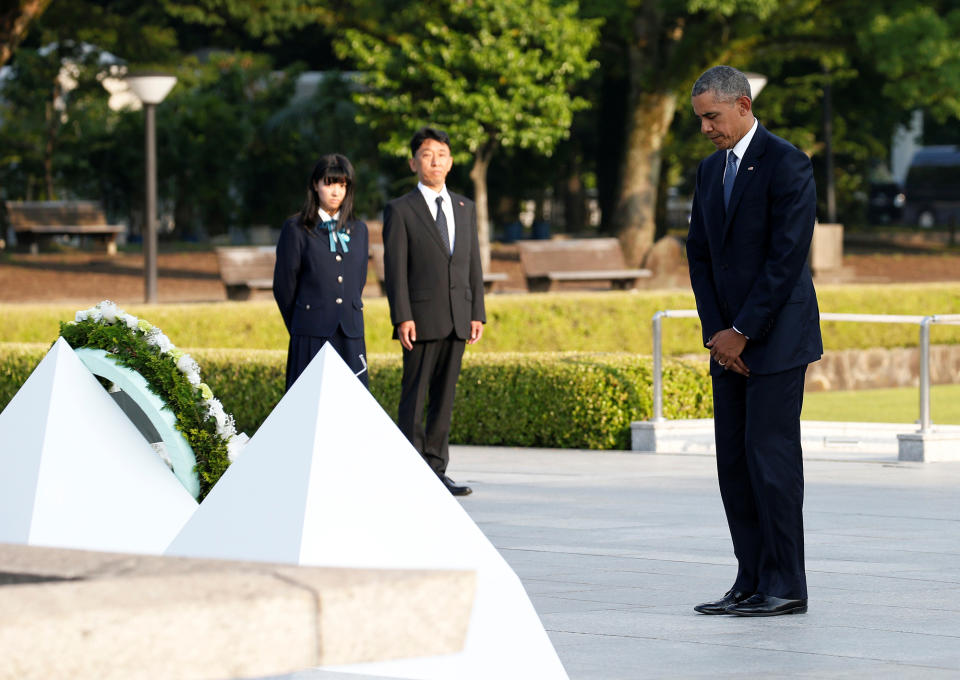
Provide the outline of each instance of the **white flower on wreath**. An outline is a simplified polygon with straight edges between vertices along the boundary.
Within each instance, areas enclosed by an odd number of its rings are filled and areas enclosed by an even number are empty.
[[[112,301],[106,300],[96,306],[100,310],[102,321],[109,324],[115,324],[119,311],[116,306]]]
[[[153,327],[145,333],[145,336],[147,343],[158,348],[161,353],[166,354],[170,352],[175,347],[169,339],[158,327]]]
[[[102,319],[102,314],[98,306],[95,306],[87,310],[78,311],[75,316],[75,320],[79,322],[81,321],[88,320],[99,323]]]
[[[177,367],[180,371],[194,387],[199,386],[201,382],[199,365],[189,354],[182,354],[177,361]]]
[[[130,330],[135,330],[138,328],[138,324],[139,320],[134,316],[125,312],[121,312],[117,315]]]
[[[206,401],[208,415],[215,419],[218,434],[225,439],[227,439],[235,434],[235,426],[233,417],[226,413],[221,403],[217,398],[213,397]]]

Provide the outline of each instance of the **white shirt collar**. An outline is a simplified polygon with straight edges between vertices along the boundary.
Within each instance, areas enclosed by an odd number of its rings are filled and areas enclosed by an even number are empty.
[[[318,212],[321,222],[339,219],[340,211],[331,216],[325,211],[319,207]]]
[[[747,149],[754,136],[758,126],[758,120],[754,117],[753,125],[747,133],[735,145],[732,150],[737,156],[738,160],[742,160]]]
[[[422,182],[418,182],[417,188],[418,188],[431,207],[434,207],[438,196],[443,198],[446,204],[450,204],[451,200],[445,184],[439,193],[423,184]]]

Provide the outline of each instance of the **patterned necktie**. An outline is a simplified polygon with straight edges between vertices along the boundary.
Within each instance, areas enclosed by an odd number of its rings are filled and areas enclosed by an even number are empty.
[[[727,163],[723,180],[723,189],[724,207],[727,208],[729,203],[735,181],[737,170],[737,165],[738,159],[736,155],[733,151],[729,151],[727,157]]]
[[[443,208],[443,198],[439,195],[436,200],[437,204],[437,210],[436,225],[447,252],[450,253],[450,247],[448,229],[446,217]]]

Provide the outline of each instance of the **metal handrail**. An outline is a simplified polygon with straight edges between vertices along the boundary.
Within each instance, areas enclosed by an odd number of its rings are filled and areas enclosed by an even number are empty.
[[[867,323],[918,324],[920,329],[919,394],[920,424],[920,433],[928,433],[931,427],[930,403],[930,327],[935,324],[960,325],[960,314],[920,315],[896,315],[841,313],[820,313],[821,321],[834,321]],[[655,313],[652,318],[653,344],[653,411],[652,422],[664,422],[663,409],[662,342],[662,318],[698,318],[697,310],[663,310]]]

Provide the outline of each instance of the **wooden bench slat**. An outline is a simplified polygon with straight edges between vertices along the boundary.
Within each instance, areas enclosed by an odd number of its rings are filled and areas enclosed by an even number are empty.
[[[101,225],[41,225],[15,226],[13,230],[17,233],[52,234],[119,234],[126,230],[123,225],[111,225],[103,224]]]
[[[592,279],[627,278],[645,277],[651,275],[651,271],[646,269],[626,269],[622,270],[595,270],[573,271],[564,271],[546,272],[544,275],[550,278],[561,280]]]

